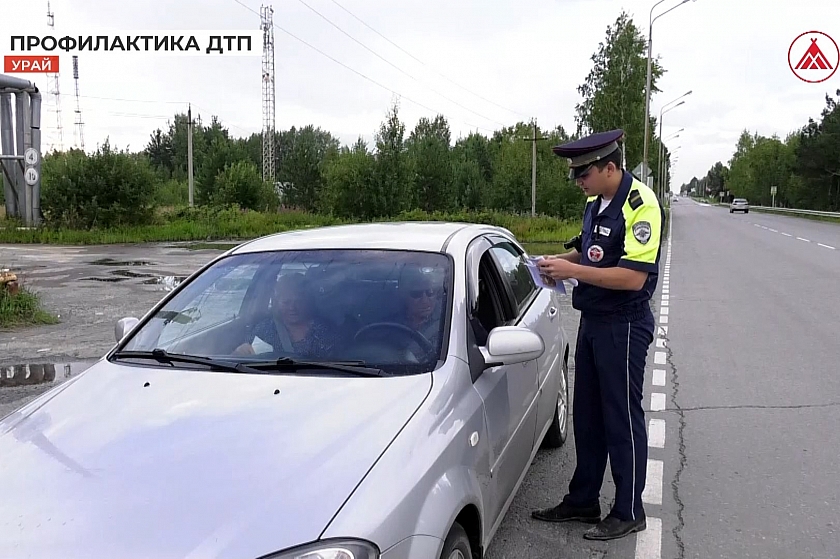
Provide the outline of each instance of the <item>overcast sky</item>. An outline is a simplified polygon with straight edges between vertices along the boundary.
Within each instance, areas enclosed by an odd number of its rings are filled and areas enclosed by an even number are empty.
[[[274,23],[375,82],[367,80],[275,28],[276,92],[276,125],[279,129],[314,124],[328,130],[348,144],[361,135],[371,140],[396,92],[402,95],[401,115],[410,130],[419,117],[443,113],[449,119],[455,138],[476,129],[484,133],[534,116],[543,127],[563,126],[574,131],[574,106],[580,99],[576,89],[591,68],[590,57],[623,8],[646,33],[652,0],[401,0],[285,0],[274,4]],[[651,114],[691,89],[685,104],[666,114],[663,137],[685,129],[669,146],[677,149],[676,185],[705,174],[716,161],[728,162],[742,129],[782,137],[821,113],[825,95],[840,88],[840,72],[819,85],[800,81],[787,65],[790,43],[803,32],[819,30],[840,41],[840,3],[835,0],[766,1],[750,0],[697,0],[681,6],[654,22],[653,49],[667,71],[651,104]],[[205,120],[216,114],[236,137],[262,130],[261,57],[164,57],[144,54],[79,56],[79,83],[86,149],[92,149],[107,136],[120,148],[142,149],[155,127],[165,128],[174,111],[185,110],[188,101]],[[259,0],[232,0],[52,0],[56,38],[98,28],[125,35],[134,30],[259,29]],[[48,34],[46,0],[3,1],[1,50],[8,55],[9,36],[23,31]],[[63,55],[60,87],[65,147],[75,144],[75,102],[70,55]],[[54,98],[46,94],[43,116],[44,149],[58,141]],[[304,1],[388,62],[381,60],[305,6]],[[656,8],[656,15],[681,1],[667,0]],[[342,6],[401,48],[393,45],[345,11]],[[43,92],[49,88],[44,76],[32,75]]]

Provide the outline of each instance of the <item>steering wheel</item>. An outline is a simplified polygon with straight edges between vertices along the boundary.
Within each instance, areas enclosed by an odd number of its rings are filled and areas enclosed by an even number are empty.
[[[363,327],[358,331],[354,337],[354,341],[358,341],[365,334],[374,330],[390,330],[398,332],[408,337],[419,345],[424,354],[432,353],[434,346],[422,333],[402,324],[394,322],[376,322]]]

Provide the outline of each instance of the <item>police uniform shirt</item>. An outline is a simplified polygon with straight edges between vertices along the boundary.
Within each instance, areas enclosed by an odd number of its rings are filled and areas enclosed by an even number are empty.
[[[600,268],[621,267],[649,273],[647,279],[641,291],[607,289],[582,282],[573,290],[572,306],[587,317],[626,321],[634,320],[644,315],[650,308],[649,301],[653,295],[657,284],[664,213],[655,194],[648,186],[637,180],[628,171],[624,171],[618,191],[608,205],[601,211],[603,199],[599,196],[588,197],[586,204],[581,235],[581,264]]]

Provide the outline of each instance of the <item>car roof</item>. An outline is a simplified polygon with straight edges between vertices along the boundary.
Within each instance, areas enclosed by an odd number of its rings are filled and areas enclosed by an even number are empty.
[[[237,254],[266,251],[283,250],[352,249],[391,249],[441,252],[449,240],[460,234],[475,236],[482,233],[495,232],[514,236],[506,229],[484,224],[453,222],[445,222],[403,221],[329,226],[284,232],[261,237],[245,243],[231,250],[228,254]]]

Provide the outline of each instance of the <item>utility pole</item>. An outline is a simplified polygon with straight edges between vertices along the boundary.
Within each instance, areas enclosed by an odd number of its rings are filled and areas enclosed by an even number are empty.
[[[187,128],[188,134],[188,177],[189,199],[189,206],[194,207],[194,188],[193,165],[193,123],[191,113],[191,103],[188,107],[188,124]]]
[[[544,137],[537,138],[537,124],[536,119],[532,119],[533,130],[533,134],[532,138],[523,140],[532,142],[532,175],[531,198],[531,216],[535,218],[536,212],[536,178],[537,156],[537,142],[547,140],[550,138]]]

